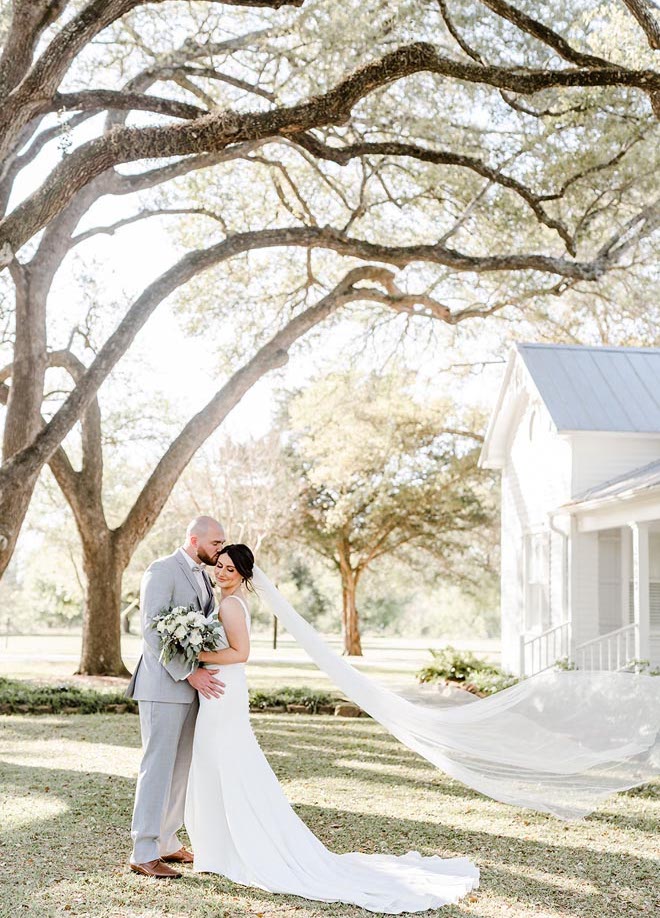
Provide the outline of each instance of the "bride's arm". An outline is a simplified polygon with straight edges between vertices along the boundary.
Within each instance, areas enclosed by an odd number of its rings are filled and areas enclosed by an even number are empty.
[[[199,663],[224,664],[230,664],[246,662],[249,656],[250,646],[250,640],[244,612],[241,603],[237,601],[231,601],[233,597],[225,597],[219,607],[219,616],[222,622],[229,645],[229,647],[215,651],[203,651],[198,655]]]

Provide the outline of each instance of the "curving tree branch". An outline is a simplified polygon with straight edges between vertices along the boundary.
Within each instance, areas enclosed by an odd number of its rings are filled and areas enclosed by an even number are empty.
[[[600,57],[581,52],[571,46],[569,42],[558,33],[538,20],[528,15],[505,0],[479,0],[482,4],[490,9],[500,17],[512,23],[521,31],[527,33],[553,50],[563,59],[579,67],[591,68],[614,67],[610,62]]]
[[[411,74],[426,71],[468,82],[482,83],[526,95],[550,88],[585,86],[627,86],[660,93],[660,72],[612,67],[557,70],[514,70],[457,61],[440,54],[434,46],[420,42],[402,47],[362,67],[324,94],[306,102],[265,112],[238,113],[224,110],[183,124],[139,128],[117,128],[107,135],[82,145],[66,158],[39,189],[0,222],[0,267],[7,265],[17,250],[62,209],[79,189],[115,164],[149,158],[216,152],[235,143],[277,136],[292,136],[316,128],[345,122],[358,102],[376,90]]]
[[[472,256],[441,245],[428,244],[401,246],[390,246],[354,238],[339,230],[328,227],[285,227],[238,234],[206,249],[189,253],[151,284],[133,304],[115,331],[107,340],[75,389],[47,425],[38,434],[30,447],[17,453],[0,470],[0,491],[6,481],[19,473],[28,477],[46,462],[86,408],[103,381],[128,348],[137,333],[161,301],[197,274],[237,254],[259,248],[294,246],[307,248],[322,247],[341,254],[403,267],[415,262],[426,262],[478,273],[515,270],[527,270],[558,275],[567,278],[592,280],[602,275],[613,260],[632,243],[630,234],[622,243],[619,232],[592,262],[577,262],[538,253],[485,256]],[[629,231],[648,231],[656,226],[657,214],[654,210],[629,227]]]
[[[660,50],[660,22],[652,10],[648,0],[623,0],[626,6],[642,28],[648,40],[649,46],[655,50]]]
[[[359,142],[339,147],[330,146],[311,134],[300,134],[292,136],[292,143],[303,147],[317,158],[329,160],[344,165],[356,158],[370,155],[414,158],[419,161],[442,165],[451,165],[468,169],[492,182],[515,192],[531,209],[539,221],[548,227],[555,230],[564,242],[570,254],[575,255],[575,247],[572,235],[566,226],[559,220],[549,215],[542,206],[541,202],[545,200],[554,200],[555,196],[536,194],[519,181],[497,169],[489,166],[478,158],[445,150],[433,150],[414,144],[393,141],[387,142]]]
[[[154,96],[148,94],[121,90],[104,90],[97,89],[66,93],[56,93],[42,111],[102,111],[114,109],[129,111],[140,110],[175,118],[194,119],[208,114],[207,110],[186,102]]]
[[[90,0],[80,12],[64,25],[19,83],[0,100],[0,123],[3,127],[0,136],[0,155],[4,156],[19,131],[39,112],[44,100],[52,97],[71,63],[84,47],[102,31],[132,10],[147,3],[161,3],[165,0]],[[301,6],[305,0],[225,0],[204,0],[204,2],[217,2],[223,5],[278,9],[285,6]],[[34,24],[28,35],[24,29],[20,37],[23,41],[29,40],[35,48],[38,29],[43,29],[40,22]],[[19,36],[10,32],[10,40],[5,47],[7,55],[16,53]]]

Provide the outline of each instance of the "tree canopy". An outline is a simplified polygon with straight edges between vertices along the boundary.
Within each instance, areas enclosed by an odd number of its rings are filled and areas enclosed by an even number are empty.
[[[493,481],[476,466],[482,435],[458,424],[456,409],[447,400],[427,395],[423,403],[414,399],[403,377],[354,374],[326,376],[291,400],[288,417],[290,468],[299,480],[299,495],[291,520],[291,535],[330,561],[341,578],[343,594],[343,628],[346,653],[361,654],[356,591],[364,572],[379,559],[406,560],[411,568],[429,566],[455,583],[482,577],[488,565],[488,554],[480,550],[496,517]]]
[[[585,0],[563,0],[552,8],[552,23],[528,0],[514,4],[500,0],[406,0],[395,5],[378,0],[337,5],[329,0],[17,0],[0,4],[0,269],[0,404],[5,405],[0,478],[0,574],[8,565],[38,476],[45,463],[62,461],[62,444],[83,418],[93,419],[97,394],[156,310],[168,297],[197,298],[234,329],[235,359],[220,367],[214,391],[240,393],[263,372],[281,364],[298,340],[348,307],[359,311],[369,329],[389,315],[406,316],[414,329],[425,323],[453,327],[518,310],[532,320],[560,298],[572,307],[602,296],[598,323],[607,332],[607,311],[622,308],[614,288],[632,277],[647,292],[657,279],[660,81],[657,10],[645,0],[627,0],[596,7]],[[72,320],[68,335],[56,289],[69,269],[79,287],[90,286],[89,261],[101,239],[118,237],[149,220],[173,227],[177,255],[147,283],[133,286],[116,309],[90,308],[90,322]],[[161,489],[148,487],[131,520],[153,521],[193,446],[184,436],[159,467]],[[205,421],[189,418],[198,435]]]

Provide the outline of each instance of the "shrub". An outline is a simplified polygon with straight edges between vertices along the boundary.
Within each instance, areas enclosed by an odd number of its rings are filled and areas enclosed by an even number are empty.
[[[137,702],[126,697],[122,691],[99,691],[91,689],[83,689],[65,684],[59,685],[42,685],[0,677],[0,705],[5,713],[25,712],[26,706],[31,713],[43,713],[39,709],[51,708],[53,713],[59,713],[64,709],[76,708],[79,713],[96,713],[106,710],[109,705],[126,705],[126,709],[132,712],[137,712]]]
[[[103,691],[67,685],[40,685],[20,680],[13,680],[0,677],[0,713],[68,713],[75,709],[77,713],[87,714],[111,711],[136,713],[138,709],[137,702],[126,697],[122,691]],[[317,713],[321,706],[334,704],[344,700],[342,696],[305,687],[285,687],[271,691],[250,690],[250,709],[257,710],[280,707],[284,711],[289,704],[304,705],[310,713]]]
[[[574,662],[570,661],[568,657],[563,657],[563,658],[556,660],[554,664],[554,668],[561,671],[573,671],[578,668]]]
[[[635,673],[642,673],[648,675],[656,676],[660,675],[660,668],[651,669],[650,661],[645,659],[633,659],[626,665],[626,670]]]
[[[262,710],[266,708],[279,707],[285,708],[289,704],[305,705],[311,713],[317,713],[320,706],[332,704],[341,700],[334,694],[305,687],[285,687],[280,689],[270,691],[260,690],[250,690],[250,709],[255,710]]]
[[[479,658],[470,652],[462,652],[451,646],[438,650],[430,650],[434,661],[416,673],[419,683],[427,683],[444,681],[457,683],[463,686],[471,685],[481,694],[491,694],[509,687],[517,682],[517,678],[503,671],[500,667]]]

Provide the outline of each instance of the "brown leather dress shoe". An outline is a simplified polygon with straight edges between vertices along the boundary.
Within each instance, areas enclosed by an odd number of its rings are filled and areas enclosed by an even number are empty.
[[[192,864],[194,861],[194,854],[183,847],[171,854],[165,856],[161,856],[161,861],[168,862],[186,864]]]
[[[139,874],[150,877],[161,879],[174,879],[181,878],[182,874],[172,869],[160,859],[156,859],[151,861],[140,864],[130,864],[131,870]]]

